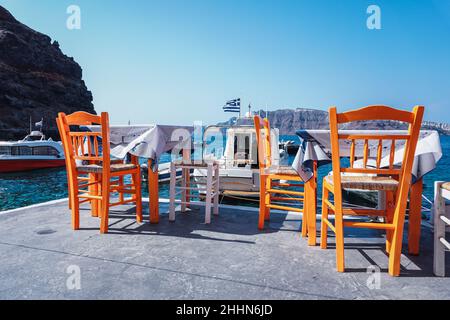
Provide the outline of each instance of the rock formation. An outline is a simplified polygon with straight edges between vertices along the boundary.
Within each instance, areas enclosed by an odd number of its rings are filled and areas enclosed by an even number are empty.
[[[57,138],[57,132],[55,119],[58,112],[70,113],[80,110],[94,113],[91,92],[87,90],[86,86],[82,78],[82,69],[73,59],[63,54],[56,41],[51,41],[50,37],[33,30],[18,21],[4,8],[0,6],[0,140],[22,138],[29,131],[29,122],[31,116],[33,124],[44,118],[44,132]]]

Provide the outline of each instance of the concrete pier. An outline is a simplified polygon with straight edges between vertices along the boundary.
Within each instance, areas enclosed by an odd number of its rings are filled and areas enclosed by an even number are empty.
[[[432,273],[432,231],[424,226],[420,257],[408,256],[405,242],[401,278],[392,278],[387,273],[388,258],[384,250],[384,234],[373,230],[348,230],[346,236],[346,273],[336,273],[335,266],[334,238],[330,238],[330,249],[324,251],[318,247],[309,247],[300,234],[301,217],[296,214],[273,214],[272,220],[263,233],[257,230],[257,210],[249,208],[222,206],[218,217],[213,217],[211,225],[204,225],[203,208],[194,209],[187,214],[178,214],[176,223],[169,223],[167,214],[168,206],[165,202],[160,204],[162,214],[159,225],[150,225],[147,220],[142,224],[136,224],[134,216],[134,207],[117,207],[111,211],[109,234],[99,235],[99,219],[91,217],[88,208],[83,209],[81,215],[81,231],[72,231],[70,223],[70,212],[65,201],[0,214],[0,299],[450,299],[450,280],[446,278],[435,278]],[[148,212],[148,204],[144,203],[144,212]]]

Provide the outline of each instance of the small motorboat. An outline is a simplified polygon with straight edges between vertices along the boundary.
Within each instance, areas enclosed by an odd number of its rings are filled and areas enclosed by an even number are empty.
[[[280,153],[282,149],[283,150],[283,154],[291,155],[295,155],[298,151],[299,147],[299,144],[292,140],[288,140],[286,141],[280,141],[279,144]]]
[[[40,131],[32,131],[23,139],[18,141],[0,142],[0,173],[6,173],[26,171],[49,168],[61,167],[65,166],[65,160],[62,143],[60,142],[54,141],[50,138],[46,139],[45,135]]]

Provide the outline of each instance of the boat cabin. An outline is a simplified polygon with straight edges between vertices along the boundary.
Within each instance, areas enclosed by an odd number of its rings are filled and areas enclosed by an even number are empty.
[[[229,169],[233,168],[258,169],[258,154],[256,136],[256,132],[254,126],[246,125],[237,125],[235,126],[211,126],[207,128],[204,133],[204,158],[209,159],[213,158],[222,164],[222,168]],[[279,136],[279,129],[271,129],[272,149],[272,163],[276,165],[280,159],[278,146]]]

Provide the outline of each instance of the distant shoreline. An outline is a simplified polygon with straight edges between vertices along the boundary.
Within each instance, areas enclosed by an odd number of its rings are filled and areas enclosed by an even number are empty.
[[[281,135],[295,135],[295,132],[301,129],[307,129],[311,130],[318,129],[329,129],[328,111],[306,108],[298,108],[296,109],[281,109],[273,111],[267,111],[262,110],[256,111],[256,113],[268,118],[272,126],[279,129]],[[407,129],[407,125],[404,123],[396,121],[372,121],[368,122],[353,123],[344,128],[349,130],[354,129],[377,130],[402,130]],[[422,127],[423,130],[434,130],[438,132],[442,135],[450,136],[450,124],[428,121],[424,121]],[[228,125],[234,123],[237,117],[233,117],[226,122],[218,123],[222,125]]]

